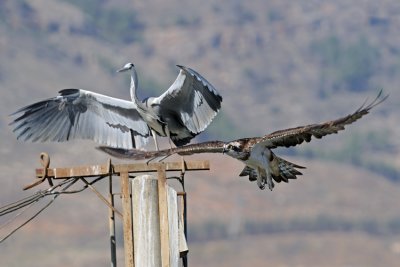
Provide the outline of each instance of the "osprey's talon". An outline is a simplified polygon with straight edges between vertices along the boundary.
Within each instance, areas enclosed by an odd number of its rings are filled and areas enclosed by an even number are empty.
[[[265,188],[265,181],[263,180],[258,180],[257,183],[258,187],[262,190],[266,189]]]

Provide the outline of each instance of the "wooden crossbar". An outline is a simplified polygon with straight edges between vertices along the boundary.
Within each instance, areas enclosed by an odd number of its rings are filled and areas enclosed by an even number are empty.
[[[159,168],[160,164],[164,166],[166,171],[179,171],[183,169],[181,164],[185,164],[185,170],[195,171],[200,170],[210,170],[209,161],[190,161],[186,162],[168,162],[150,163],[148,164],[144,163],[122,164],[111,164],[111,169],[109,164],[107,163],[103,165],[95,165],[79,166],[67,168],[47,168],[47,174],[44,168],[40,168],[36,169],[36,177],[39,178],[44,176],[55,179],[65,179],[73,177],[89,177],[113,174],[114,175],[118,175],[122,172],[134,173],[149,172],[156,172]]]

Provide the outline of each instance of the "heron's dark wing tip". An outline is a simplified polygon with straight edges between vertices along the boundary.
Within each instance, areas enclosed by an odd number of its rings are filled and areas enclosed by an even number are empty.
[[[66,88],[64,89],[58,91],[60,92],[58,92],[61,96],[65,96],[69,95],[74,94],[80,91],[82,89],[72,88]]]

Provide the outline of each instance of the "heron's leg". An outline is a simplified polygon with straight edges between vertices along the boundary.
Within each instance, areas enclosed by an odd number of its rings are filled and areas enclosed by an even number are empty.
[[[170,138],[169,139],[170,149],[174,148],[173,147],[173,145]]]
[[[158,162],[160,162],[166,159],[172,155],[172,154],[168,155],[167,155],[158,160]]]
[[[160,162],[171,156],[173,154],[168,154],[170,155],[163,156],[162,158],[158,159],[158,162]],[[152,161],[156,159],[156,157],[152,158],[151,158],[145,163],[148,164]]]
[[[151,132],[154,140],[155,146],[157,151],[159,151],[157,140],[156,134],[157,135],[155,131],[152,129],[151,128]]]
[[[167,125],[166,130],[166,132],[170,146],[171,150],[173,148],[170,135],[170,132]]]

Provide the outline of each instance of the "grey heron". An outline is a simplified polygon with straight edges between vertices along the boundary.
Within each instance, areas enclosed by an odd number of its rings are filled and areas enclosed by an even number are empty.
[[[131,78],[130,93],[132,102],[136,105],[136,109],[149,126],[151,130],[157,150],[158,150],[156,135],[162,136],[166,136],[173,141],[176,146],[181,146],[186,144],[194,137],[205,129],[216,115],[221,106],[222,98],[213,86],[203,77],[198,73],[192,69],[179,65],[180,72],[174,83],[170,86],[168,90],[158,97],[149,97],[140,102],[136,93],[138,86],[137,72],[133,63],[128,63],[117,72],[131,71]]]
[[[313,137],[319,139],[327,135],[337,133],[342,130],[348,125],[356,121],[368,113],[371,109],[385,100],[388,96],[382,97],[382,90],[375,99],[370,103],[367,106],[363,105],[353,113],[338,119],[318,124],[314,124],[281,130],[266,135],[262,137],[246,138],[237,139],[229,142],[217,141],[212,141],[187,145],[175,148],[156,151],[142,151],[134,149],[122,149],[107,147],[98,147],[98,149],[111,155],[120,158],[127,158],[136,160],[151,159],[163,157],[167,157],[173,154],[186,155],[190,155],[200,153],[222,153],[242,161],[246,166],[238,176],[248,176],[250,181],[256,181],[260,189],[264,189],[266,184],[271,191],[274,186],[274,181],[280,183],[281,181],[288,183],[290,179],[296,179],[296,176],[302,174],[298,169],[303,169],[304,167],[285,160],[273,153],[272,149],[279,147],[289,147],[298,145],[304,142],[310,142]]]
[[[151,134],[155,138],[155,134],[170,137],[174,144],[178,146],[186,144],[195,136],[205,129],[220,110],[222,98],[216,90],[208,81],[195,71],[183,66],[178,66],[180,71],[174,83],[160,96],[156,98],[147,98],[142,102],[137,99],[136,92],[138,84],[137,74],[132,63],[127,63],[119,72],[131,70],[131,101],[115,98],[81,89],[64,89],[60,91],[58,96],[37,102],[17,110],[10,116],[17,116],[10,124],[18,138],[25,141],[40,142],[50,141],[59,142],[75,139],[91,139],[99,143],[113,147],[126,148],[141,148],[146,145]],[[157,150],[158,145],[155,139]]]

